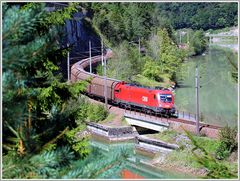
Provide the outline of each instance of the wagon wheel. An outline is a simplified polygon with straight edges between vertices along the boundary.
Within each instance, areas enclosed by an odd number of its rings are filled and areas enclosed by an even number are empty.
[[[151,115],[152,113],[153,112],[149,109],[147,109],[147,114]]]
[[[144,114],[148,114],[148,109],[147,108],[143,108],[142,110]]]
[[[125,109],[131,109],[131,105],[125,104],[124,105]]]

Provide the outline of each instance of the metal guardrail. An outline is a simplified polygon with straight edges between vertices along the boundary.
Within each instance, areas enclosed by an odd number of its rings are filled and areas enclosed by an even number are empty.
[[[138,115],[147,117],[148,116],[150,118],[154,117],[158,117],[161,120],[167,120],[172,118],[173,116],[173,118],[177,118],[186,120],[195,122],[196,120],[196,114],[184,111],[176,110],[175,114],[171,117],[164,114],[153,112],[147,110],[139,109],[134,108],[134,109],[130,107],[125,107],[124,109],[125,113],[134,114],[132,115],[140,114]]]

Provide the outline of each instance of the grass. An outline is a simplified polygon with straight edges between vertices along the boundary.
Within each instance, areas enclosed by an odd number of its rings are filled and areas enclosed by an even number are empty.
[[[157,134],[149,135],[149,137],[150,137],[161,140],[167,142],[177,144],[176,142],[176,138],[182,134],[172,130],[166,130]],[[206,150],[211,153],[215,152],[216,148],[219,146],[220,142],[220,141],[206,137],[192,136],[202,145],[203,145]]]
[[[154,87],[158,86],[165,87],[169,87],[171,85],[171,81],[170,80],[169,75],[165,74],[162,74],[161,77],[163,80],[163,82],[159,82],[148,78],[142,75],[139,74],[137,75],[132,78],[133,80],[134,81],[142,85],[147,86]]]
[[[162,132],[157,134],[149,135],[149,137],[153,137],[152,138],[161,140],[165,142],[174,143],[175,143],[175,139],[178,134],[176,131],[172,130],[166,130]]]
[[[123,126],[129,126],[129,125],[125,118],[123,117],[122,116],[121,122]]]
[[[107,118],[100,122],[100,123],[104,123],[108,122],[112,120],[116,117],[116,114],[112,113],[111,113],[109,114],[108,114]]]
[[[194,169],[198,169],[202,167],[199,163],[196,162],[194,157],[192,153],[191,152],[191,151],[185,149],[183,150],[175,150],[170,153],[169,154],[166,159],[165,162],[168,163],[174,164],[175,166],[180,167],[189,167]]]
[[[192,146],[187,148],[186,146],[182,146],[178,143],[181,149],[175,150],[169,153],[162,164],[172,168],[183,168],[183,170],[191,170],[191,173],[198,173],[203,167],[196,161],[194,156],[191,151],[193,147]],[[207,152],[208,152],[214,157],[216,149],[217,149],[220,143],[220,141],[215,139],[213,139],[206,137],[193,136],[196,141],[205,148]],[[182,134],[172,130],[166,130],[162,132],[157,134],[151,135],[148,136],[150,137],[161,140],[163,141],[176,144],[176,138],[180,136]],[[230,169],[233,173],[237,173],[238,163],[236,162],[231,162],[227,160],[221,160],[223,161],[218,161],[225,165],[230,168]],[[188,141],[186,142],[190,145],[192,145],[190,139],[188,143]]]
[[[207,137],[203,137],[193,136],[195,140],[199,143],[200,143],[200,145],[204,147],[208,152],[213,153],[215,152],[220,143],[220,141],[218,140],[212,139]]]
[[[179,143],[180,149],[172,151],[166,158],[165,163],[170,163],[176,166],[180,167],[182,166],[194,168],[196,169],[201,168],[201,164],[200,166],[195,160],[190,148],[182,147]],[[169,143],[173,143],[176,144],[176,138],[180,136],[182,134],[172,130],[166,130],[162,132],[157,134],[151,135],[149,135],[150,137],[164,141]],[[217,148],[220,142],[220,141],[213,139],[205,137],[201,137],[195,136],[194,137],[200,144],[204,146],[205,149],[209,152],[214,155],[215,151]],[[191,143],[189,140],[189,144],[191,144]]]

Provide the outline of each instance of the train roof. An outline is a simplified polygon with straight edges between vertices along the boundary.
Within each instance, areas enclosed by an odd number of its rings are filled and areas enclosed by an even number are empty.
[[[139,84],[133,83],[127,83],[123,82],[124,85],[133,87],[142,88],[150,90],[162,90],[165,91],[163,90],[171,91],[167,88],[162,87],[158,86],[156,87],[144,86]]]

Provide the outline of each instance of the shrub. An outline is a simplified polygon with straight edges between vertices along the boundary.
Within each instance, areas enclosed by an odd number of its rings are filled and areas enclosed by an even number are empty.
[[[67,141],[71,146],[75,153],[76,153],[82,158],[86,157],[90,152],[89,139],[88,137],[84,137],[80,138],[75,135],[79,132],[85,131],[86,127],[85,125],[80,125],[82,126],[78,126],[78,127],[68,131],[65,134],[65,138]]]
[[[99,105],[90,104],[87,111],[88,118],[90,121],[97,122],[104,120],[107,116],[108,114],[107,110],[103,107],[105,106]]]
[[[219,133],[220,143],[220,144],[216,151],[216,158],[219,159],[224,159],[228,157],[231,153],[237,149],[238,143],[236,137],[237,139],[237,127],[232,128],[228,126],[222,128]]]
[[[210,154],[201,143],[198,142],[197,139],[192,136],[189,132],[185,130],[185,132],[192,143],[194,147],[192,150],[192,153],[194,157],[194,160],[204,167],[206,170],[207,168],[207,174],[205,178],[217,179],[228,178],[237,178],[237,175],[231,170],[229,166],[219,161]]]
[[[143,75],[151,79],[162,82],[164,80],[160,77],[161,73],[161,69],[160,66],[158,66],[156,62],[152,60],[149,60],[145,63],[144,68]]]
[[[67,103],[64,112],[67,118],[68,117],[72,117],[75,121],[77,125],[80,125],[86,120],[87,116],[87,112],[89,104],[89,103],[85,97],[85,96],[80,95],[77,99],[70,99]]]

